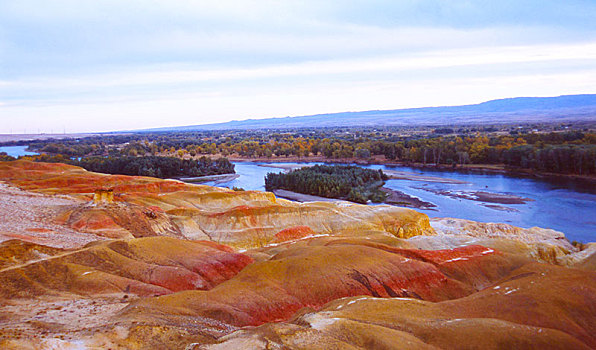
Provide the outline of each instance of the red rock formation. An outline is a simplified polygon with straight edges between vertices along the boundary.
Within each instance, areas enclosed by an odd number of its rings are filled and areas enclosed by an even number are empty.
[[[492,348],[595,348],[596,304],[595,248],[588,245],[581,252],[547,230],[514,228],[506,225],[438,221],[445,235],[410,237],[434,233],[427,216],[404,208],[330,203],[296,203],[276,199],[272,194],[253,191],[238,192],[159,179],[97,174],[67,165],[18,161],[0,163],[0,178],[8,184],[0,188],[0,194],[19,196],[19,210],[0,205],[1,219],[24,218],[36,225],[15,223],[0,238],[15,237],[40,241],[80,234],[84,238],[55,247],[79,247],[69,250],[12,240],[0,245],[0,348],[66,347],[73,344],[99,348],[184,348],[190,344],[228,348],[260,348],[343,349],[404,347],[425,349]],[[115,203],[91,204],[95,188],[114,188]],[[28,197],[36,197],[36,210],[25,210]],[[37,334],[73,337],[47,339],[38,344]],[[534,261],[561,263],[578,269],[533,263]],[[121,314],[116,315],[129,299],[135,299]],[[221,242],[243,249],[238,252]],[[93,306],[96,301],[103,303],[99,310]],[[78,314],[78,321],[64,316]],[[54,317],[65,304],[68,309]],[[181,237],[206,240],[190,241]],[[40,208],[52,202],[51,208]]]
[[[278,347],[318,349],[336,348],[355,349],[367,348],[452,349],[472,348],[481,349],[588,349],[596,347],[596,324],[594,316],[596,312],[596,274],[544,264],[529,264],[515,271],[491,287],[463,298],[435,303],[406,298],[385,299],[368,297],[357,297],[338,299],[328,304],[318,312],[304,310],[290,322],[270,323],[223,338],[221,346],[210,346],[205,349],[254,348],[274,348]]]
[[[207,292],[185,292],[159,298],[142,301],[130,308],[132,312],[155,312],[173,314],[181,313],[216,319],[237,326],[256,325],[266,322],[285,320],[302,307],[320,308],[329,301],[347,296],[368,295],[379,297],[412,297],[424,300],[439,301],[462,297],[474,293],[476,285],[483,285],[502,277],[520,265],[519,261],[508,259],[493,250],[482,247],[467,247],[452,251],[424,252],[397,249],[378,243],[375,248],[362,239],[362,244],[331,244],[316,246],[289,248],[268,260],[251,264],[236,276]],[[446,266],[438,266],[427,261],[444,262],[457,259],[461,274],[450,276],[440,270]]]
[[[185,184],[175,181],[162,180],[154,178],[136,176],[108,175],[88,172],[81,168],[59,163],[42,163],[26,161],[15,161],[11,162],[0,162],[0,177],[26,190],[35,190],[47,193],[87,193],[91,196],[97,188],[110,188],[116,193],[164,193],[178,191],[184,189]]]
[[[230,248],[211,242],[183,241],[167,237],[150,237],[124,241],[108,241],[92,244],[82,249],[71,251],[49,248],[39,245],[10,242],[0,245],[0,252],[5,260],[15,260],[21,263],[0,269],[0,296],[4,298],[29,297],[46,294],[75,293],[89,295],[123,291],[141,295],[167,294],[172,292],[191,289],[210,289],[235,275],[253,261],[248,256],[233,252]],[[32,252],[48,252],[41,255],[36,259]]]

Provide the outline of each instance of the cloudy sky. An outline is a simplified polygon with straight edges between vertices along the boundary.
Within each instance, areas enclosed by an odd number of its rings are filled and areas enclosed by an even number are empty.
[[[465,104],[506,97],[596,93],[596,1],[592,0],[299,0],[215,0],[0,0],[0,133],[75,132],[119,130],[166,126],[199,124],[251,118],[279,117],[345,111]]]

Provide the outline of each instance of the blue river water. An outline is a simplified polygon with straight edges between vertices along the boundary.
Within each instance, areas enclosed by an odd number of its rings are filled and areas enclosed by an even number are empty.
[[[367,168],[408,172],[420,175],[440,177],[461,181],[466,183],[443,183],[394,179],[388,180],[385,186],[405,193],[437,206],[431,210],[416,209],[432,217],[449,217],[460,218],[483,222],[502,222],[525,228],[535,226],[554,229],[565,233],[568,239],[583,242],[596,242],[596,189],[593,185],[565,178],[555,179],[541,179],[500,174],[464,172],[379,165],[368,165]],[[250,162],[235,162],[235,169],[239,177],[229,182],[216,184],[210,181],[204,184],[231,188],[238,187],[248,190],[264,190],[264,178],[268,172],[280,172],[284,170],[267,165],[283,165],[292,166],[321,164],[319,163],[277,163],[273,164]],[[485,203],[463,198],[445,195],[446,192],[457,193],[471,193],[479,191],[503,194],[511,194],[531,199],[524,204],[505,204]],[[36,154],[25,150],[27,146],[2,146],[0,150],[14,157]]]
[[[0,146],[0,153],[3,152],[7,153],[7,155],[11,156],[17,158],[15,157],[30,155],[34,155],[38,153],[28,151],[25,149],[29,146]]]
[[[464,172],[379,165],[368,165],[367,168],[408,172],[420,175],[440,177],[461,181],[466,183],[443,183],[394,179],[388,180],[385,186],[419,198],[424,201],[432,203],[437,207],[428,210],[416,209],[432,217],[449,217],[460,218],[483,222],[500,222],[526,228],[534,226],[553,229],[565,233],[568,239],[583,242],[596,242],[596,188],[590,184],[564,178],[556,179],[541,179],[501,174],[469,172]],[[264,178],[268,172],[280,172],[284,170],[267,165],[297,165],[297,163],[277,163],[273,164],[245,162],[235,162],[236,170],[239,177],[229,182],[217,184],[222,187],[239,187],[249,190],[264,190]],[[471,193],[479,191],[501,194],[510,194],[530,199],[524,204],[510,204],[488,203],[445,195],[446,192],[457,193]],[[300,163],[300,165],[313,165],[319,163]],[[215,185],[212,181],[206,185]]]

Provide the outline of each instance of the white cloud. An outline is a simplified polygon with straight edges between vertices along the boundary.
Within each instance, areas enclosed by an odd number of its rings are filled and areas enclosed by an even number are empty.
[[[123,71],[116,73],[65,78],[53,78],[36,81],[25,81],[22,85],[32,87],[51,84],[53,86],[96,86],[100,87],[147,84],[160,84],[222,80],[235,80],[302,75],[353,73],[372,71],[398,71],[475,65],[506,64],[529,62],[541,62],[571,60],[589,60],[596,59],[596,43],[585,43],[587,44],[496,47],[438,51],[396,56],[387,56],[359,59],[346,59],[302,62],[295,64],[274,65],[262,67],[246,68],[169,70],[166,66],[156,71],[136,72]],[[0,82],[14,87],[14,82]]]
[[[188,124],[244,118],[307,114],[348,110],[392,108],[477,102],[493,98],[526,95],[556,95],[595,91],[596,44],[593,40],[596,29],[593,19],[596,5],[580,0],[560,2],[548,0],[504,1],[497,4],[491,1],[417,0],[399,1],[379,0],[313,1],[238,0],[234,1],[148,0],[50,1],[0,1],[0,115],[0,132],[22,125],[37,125],[44,130],[63,122],[73,130],[86,131]]]
[[[97,75],[89,75],[53,78],[25,79],[0,83],[0,89],[15,91],[34,99],[41,99],[49,92],[63,92],[62,96],[68,96],[82,90],[102,92],[99,97],[106,98],[105,88],[115,88],[114,94],[134,97],[135,91],[153,91],[157,94],[167,94],[168,88],[182,85],[189,89],[218,85],[222,89],[233,89],[233,84],[246,81],[260,88],[274,87],[276,83],[270,80],[309,79],[314,82],[329,79],[339,75],[346,75],[348,80],[360,81],[367,80],[367,74],[374,79],[379,79],[374,75],[381,75],[406,73],[410,75],[426,70],[447,69],[471,67],[508,67],[515,74],[515,68],[521,64],[530,63],[550,65],[550,70],[559,70],[562,63],[581,63],[592,60],[596,63],[596,43],[569,45],[547,45],[512,47],[494,47],[437,51],[396,56],[394,55],[360,59],[341,59],[247,68],[191,69],[176,69],[176,67],[149,67],[145,70],[127,71]],[[141,98],[145,98],[145,93],[140,93]],[[446,74],[438,72],[439,77]]]

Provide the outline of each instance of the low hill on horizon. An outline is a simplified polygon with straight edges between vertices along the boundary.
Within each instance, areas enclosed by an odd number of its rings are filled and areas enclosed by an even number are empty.
[[[550,122],[591,121],[596,120],[596,94],[584,94],[582,95],[567,95],[555,97],[519,97],[493,100],[477,104],[456,106],[430,107],[387,110],[375,110],[321,114],[304,116],[238,120],[228,122],[186,126],[166,127],[136,130],[140,132],[155,132],[242,129],[268,129],[312,127],[314,125],[321,127],[366,126],[402,126],[472,124],[479,124],[484,123],[497,124],[530,122]]]

